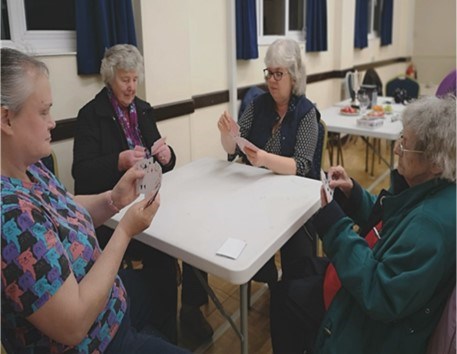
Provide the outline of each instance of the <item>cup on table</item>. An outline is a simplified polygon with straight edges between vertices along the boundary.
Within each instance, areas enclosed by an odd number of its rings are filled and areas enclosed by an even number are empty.
[[[364,91],[360,91],[358,94],[357,98],[358,98],[360,110],[361,115],[364,115],[366,112],[371,100],[368,94]]]

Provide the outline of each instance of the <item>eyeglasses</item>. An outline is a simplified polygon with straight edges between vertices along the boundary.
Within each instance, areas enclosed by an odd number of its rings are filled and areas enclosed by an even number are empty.
[[[266,68],[263,71],[265,79],[268,80],[273,76],[273,77],[275,80],[276,81],[280,81],[283,77],[283,76],[288,74],[288,72],[283,72],[279,71],[273,72]]]
[[[399,156],[401,157],[403,156],[405,152],[414,153],[422,154],[425,152],[420,150],[406,149],[403,147],[402,138],[401,139],[396,142],[398,142],[399,150]]]

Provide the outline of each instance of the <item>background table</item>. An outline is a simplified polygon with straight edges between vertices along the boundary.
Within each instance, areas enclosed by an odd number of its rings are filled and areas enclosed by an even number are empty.
[[[150,227],[136,237],[140,241],[207,272],[222,278],[229,282],[241,285],[241,332],[242,352],[247,354],[247,282],[320,207],[320,190],[321,182],[301,177],[277,175],[265,169],[205,157],[164,174],[160,191],[161,205]],[[246,247],[236,260],[219,256],[215,253],[229,237],[246,241]],[[115,228],[127,209],[125,208],[106,223],[110,227]]]
[[[364,139],[370,148],[389,166],[389,170],[377,179],[370,187],[370,189],[377,185],[394,166],[394,145],[396,140],[400,138],[403,127],[401,120],[401,114],[405,107],[403,104],[395,104],[392,98],[386,97],[378,97],[378,105],[384,105],[389,101],[393,110],[392,114],[385,115],[384,124],[376,127],[367,127],[357,125],[357,120],[362,115],[348,116],[340,114],[341,108],[350,104],[349,100],[343,101],[321,111],[321,116],[327,126],[328,132],[339,133],[343,133],[360,136]],[[377,149],[368,141],[367,137],[385,139],[390,141],[390,158],[388,162],[382,157]]]

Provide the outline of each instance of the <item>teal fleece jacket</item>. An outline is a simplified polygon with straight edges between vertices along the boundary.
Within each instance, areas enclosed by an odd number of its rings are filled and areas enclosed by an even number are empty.
[[[436,179],[394,193],[394,187],[384,197],[381,204],[383,226],[379,240],[373,249],[353,230],[354,222],[362,229],[366,228],[376,198],[363,189],[356,182],[350,198],[339,204],[333,201],[319,211],[315,218],[315,223],[323,243],[324,251],[336,268],[342,285],[332,302],[320,327],[314,353],[388,354],[425,353],[428,340],[438,322],[446,302],[455,284],[456,254],[456,184]],[[405,184],[403,179],[395,170],[392,174],[392,186]],[[340,205],[351,215],[347,217]]]

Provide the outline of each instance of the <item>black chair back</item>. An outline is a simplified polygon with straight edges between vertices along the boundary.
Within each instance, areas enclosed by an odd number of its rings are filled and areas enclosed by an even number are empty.
[[[417,99],[419,96],[419,91],[420,87],[418,82],[413,79],[406,76],[399,76],[389,81],[386,85],[386,96],[393,97],[397,94],[394,92],[404,91],[407,95],[404,100]]]

